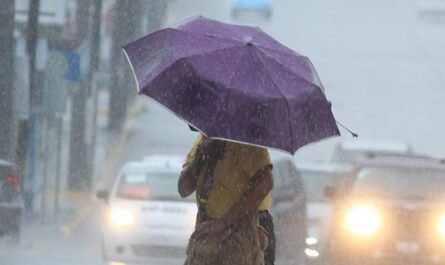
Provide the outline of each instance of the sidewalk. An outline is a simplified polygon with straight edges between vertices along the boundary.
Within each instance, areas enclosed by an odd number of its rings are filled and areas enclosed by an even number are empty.
[[[108,95],[106,91],[101,91],[99,99],[97,143],[94,161],[94,176],[92,193],[71,192],[66,189],[68,149],[68,139],[64,139],[64,145],[62,154],[63,168],[61,175],[59,203],[59,210],[56,214],[54,203],[55,195],[55,157],[51,158],[47,170],[47,189],[42,189],[42,181],[35,183],[36,190],[40,191],[35,198],[34,205],[34,212],[24,216],[20,243],[15,243],[9,238],[0,236],[0,265],[7,264],[24,264],[28,265],[30,260],[35,264],[61,264],[101,264],[100,231],[104,205],[95,198],[94,191],[110,187],[118,168],[121,156],[127,141],[134,129],[134,121],[144,109],[144,100],[141,96],[136,98],[133,105],[129,108],[125,125],[122,131],[114,132],[107,130],[106,125]],[[64,135],[68,135],[69,117],[64,117],[63,129]],[[38,168],[36,174],[42,174],[44,168]],[[36,175],[37,180],[43,175]]]
[[[52,226],[58,226],[61,232],[68,235],[88,217],[96,201],[94,194],[96,190],[107,188],[111,185],[110,180],[116,172],[119,159],[128,137],[133,130],[133,120],[143,109],[142,98],[136,98],[132,106],[128,110],[126,122],[122,130],[118,132],[107,130],[108,100],[108,91],[104,90],[99,90],[98,107],[96,149],[93,164],[92,193],[76,192],[72,192],[67,189],[67,184],[69,152],[69,124],[70,126],[69,114],[65,114],[63,118],[63,146],[61,154],[62,168],[60,179],[60,189],[58,207],[58,211],[56,211],[55,201],[56,197],[56,189],[55,185],[56,181],[56,158],[54,153],[49,154],[48,161],[49,159],[48,168],[43,168],[43,163],[39,163],[40,167],[36,171],[36,181],[35,185],[36,195],[34,199],[34,210],[32,215],[25,216],[24,220],[25,224],[31,224],[38,220],[42,224]],[[55,146],[50,146],[48,150],[54,150]],[[42,159],[42,153],[39,159]],[[44,179],[46,175],[46,184]]]

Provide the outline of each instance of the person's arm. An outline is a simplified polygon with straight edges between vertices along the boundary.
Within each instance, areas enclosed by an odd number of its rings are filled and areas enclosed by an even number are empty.
[[[188,196],[196,190],[197,181],[200,169],[204,162],[203,161],[204,157],[208,157],[210,153],[211,154],[218,156],[218,155],[222,156],[222,153],[217,153],[219,149],[217,147],[220,142],[213,141],[209,141],[205,139],[196,144],[188,157],[187,161],[183,168],[185,169],[181,173],[178,183],[178,191],[181,197],[183,198]]]
[[[179,178],[178,185],[178,191],[181,197],[184,198],[188,196],[193,193],[196,189],[197,181],[197,173],[198,166],[197,159],[195,159],[189,164],[188,164],[182,172]]]
[[[193,193],[196,189],[199,167],[199,159],[201,159],[202,147],[202,143],[204,139],[202,135],[199,135],[195,141],[194,145],[186,157],[186,161],[183,166],[183,170],[180,175],[178,182],[178,192],[183,199]]]
[[[223,216],[219,219],[225,224],[230,225],[234,223],[248,213],[257,210],[258,207],[263,200],[272,189],[273,187],[273,182],[271,166],[266,166],[266,167],[258,171],[251,179],[247,190],[237,203]]]
[[[256,172],[250,180],[248,188],[237,203],[223,216],[219,219],[214,219],[210,221],[199,224],[196,229],[191,238],[196,239],[218,234],[223,231],[229,226],[250,212],[256,211],[261,202],[272,189],[273,187],[273,182],[271,166],[267,166]]]

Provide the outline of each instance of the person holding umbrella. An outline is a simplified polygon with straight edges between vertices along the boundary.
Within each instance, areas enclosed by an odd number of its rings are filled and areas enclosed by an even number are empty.
[[[262,251],[266,244],[260,244],[264,234],[257,232],[258,206],[272,188],[272,167],[266,148],[278,149],[293,155],[300,147],[340,134],[331,109],[331,103],[325,98],[324,89],[312,64],[308,58],[286,47],[257,27],[233,25],[198,16],[190,19],[176,26],[158,31],[125,46],[124,51],[131,66],[137,83],[138,93],[153,99],[199,131],[202,135],[184,168],[178,187],[180,194],[186,196],[196,191],[200,214],[196,231],[192,235],[188,249],[187,265],[202,264],[223,264],[233,256],[236,262],[231,264],[263,264]],[[236,242],[241,242],[240,249],[236,249]]]
[[[198,213],[196,229],[191,237],[188,248],[186,265],[201,264],[263,264],[264,259],[263,252],[267,245],[267,237],[263,230],[258,225],[258,219],[257,208],[272,188],[273,184],[271,171],[272,167],[267,149],[220,140],[212,140],[200,135],[197,142],[190,152],[179,180],[178,189],[181,196],[185,197],[196,191],[198,206]]]
[[[259,224],[265,231],[267,235],[267,246],[264,252],[264,265],[273,265],[275,261],[276,240],[274,230],[273,218],[269,211],[272,205],[272,199],[269,192],[263,200],[258,207],[258,212]],[[187,156],[186,164],[185,162],[184,169],[196,158],[196,151],[198,148],[203,136],[199,135],[192,149]],[[191,131],[198,132],[196,129],[189,125],[189,128]],[[195,180],[191,179],[185,181],[191,181],[192,187]]]

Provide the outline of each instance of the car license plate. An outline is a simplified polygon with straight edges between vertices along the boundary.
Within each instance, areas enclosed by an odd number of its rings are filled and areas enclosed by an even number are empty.
[[[420,247],[418,243],[414,242],[409,242],[399,241],[398,243],[397,241],[395,247],[398,252],[405,254],[415,254],[419,252]]]

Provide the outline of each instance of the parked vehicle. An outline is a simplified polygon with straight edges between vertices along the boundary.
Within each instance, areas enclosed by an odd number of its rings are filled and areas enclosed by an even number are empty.
[[[194,196],[189,196],[188,200],[181,199],[177,191],[177,184],[184,158],[175,156],[152,156],[140,161],[126,163],[121,170],[110,192],[104,191],[98,192],[98,197],[107,200],[107,212],[102,233],[103,256],[106,261],[121,262],[153,262],[153,264],[162,264],[163,260],[177,258],[179,263],[185,261],[185,248],[195,225],[197,209]]]
[[[304,187],[302,179],[291,157],[278,154],[272,157],[274,168],[273,167],[274,187],[272,193],[273,205],[271,211],[274,218],[275,230],[277,241],[276,249],[277,259],[282,264],[301,264],[304,260],[304,241],[306,237],[306,205]]]
[[[354,139],[353,140],[349,140],[339,143],[335,149],[332,157],[330,162],[337,163],[354,162],[358,160],[362,160],[371,157],[381,155],[387,155],[400,156],[409,155],[413,154],[413,149],[409,144],[401,142],[395,142],[387,141],[389,142],[379,141],[370,141]]]
[[[241,13],[248,12],[254,12],[261,13],[265,18],[269,18],[271,16],[272,12],[272,0],[232,0],[231,9],[232,18],[233,17],[238,17]]]
[[[0,236],[6,235],[11,237],[17,241],[20,237],[20,232],[21,228],[23,207],[22,186],[21,178],[18,172],[17,166],[4,160],[0,160]]]
[[[444,207],[445,199],[443,191],[445,187],[445,163],[434,159],[422,157],[386,157],[381,156],[369,159],[361,164],[354,175],[338,187],[330,187],[325,191],[335,204],[332,228],[330,232],[329,248],[328,254],[330,262],[335,265],[360,264],[445,264],[445,211]]]
[[[324,195],[325,187],[338,185],[347,178],[355,171],[353,165],[343,164],[338,164],[324,163],[312,161],[298,161],[297,168],[303,179],[307,205],[307,236],[305,242],[306,246],[305,251],[307,263],[318,264],[325,264],[325,247],[326,249],[329,233],[330,225],[332,221],[332,214],[333,206],[332,201],[328,200]]]

